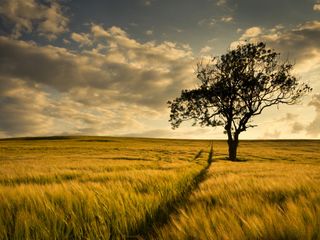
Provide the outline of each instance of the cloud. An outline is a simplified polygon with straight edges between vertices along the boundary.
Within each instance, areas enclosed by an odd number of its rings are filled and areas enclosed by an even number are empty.
[[[0,137],[10,136],[18,134],[27,135],[31,134],[42,135],[47,133],[47,129],[51,129],[53,125],[51,119],[43,113],[48,105],[47,93],[40,91],[35,87],[28,87],[23,81],[15,79],[6,79],[0,78],[0,111],[1,115],[0,122]]]
[[[270,29],[265,29],[263,30],[259,27],[252,27],[246,30],[238,40],[231,43],[230,47],[233,48],[240,44],[243,44],[245,40],[252,42],[264,41],[270,47],[281,53],[285,58],[285,56],[295,63],[295,72],[301,74],[310,72],[319,67],[320,63],[320,47],[319,43],[320,35],[320,21],[308,21],[291,29],[285,29],[282,25],[277,25]]]
[[[164,42],[157,45],[153,42],[149,42],[142,44],[130,38],[121,28],[113,27],[104,31],[102,35],[98,35],[93,31],[96,37],[102,38],[100,44],[96,45],[91,49],[78,53],[72,52],[64,48],[58,48],[50,45],[42,47],[27,42],[14,40],[4,37],[0,37],[0,47],[1,53],[0,60],[0,69],[2,76],[22,79],[31,82],[48,85],[59,91],[68,91],[73,88],[78,87],[88,87],[112,90],[124,95],[123,99],[132,102],[140,104],[163,106],[166,101],[175,94],[192,79],[193,73],[193,59],[191,51],[187,46],[180,46],[171,42]],[[36,69],[35,66],[42,66]]]
[[[100,135],[126,132],[132,129],[140,130],[143,126],[139,121],[131,116],[137,115],[141,118],[146,117],[150,117],[151,112],[145,109],[119,105],[111,107],[106,107],[106,103],[93,106],[79,101],[70,94],[53,94],[45,91],[45,89],[35,85],[31,86],[27,85],[24,81],[16,79],[0,79],[0,112],[2,116],[0,120],[0,137],[17,136],[75,134],[89,134]]]
[[[288,122],[295,121],[298,116],[297,114],[287,113],[285,113],[287,114],[283,117],[279,119],[279,121],[283,121]]]
[[[223,6],[227,4],[227,0],[217,0],[216,5],[219,6]]]
[[[55,88],[58,90],[66,90],[72,87],[76,83],[78,85],[83,85],[85,81],[86,75],[92,75],[95,71],[86,68],[82,70],[81,60],[77,58],[77,56],[66,49],[54,47],[50,45],[45,47],[36,46],[36,44],[23,41],[15,40],[5,37],[0,37],[0,50],[2,54],[0,56],[0,73],[2,77],[21,79],[31,84],[37,83],[40,84],[45,84]],[[86,74],[83,77],[82,74]]]
[[[299,118],[299,114],[296,114],[288,113],[283,117],[279,119],[278,118],[278,122],[282,122],[291,128],[291,133],[295,134],[302,133],[302,132],[306,135],[308,135],[312,137],[317,137],[320,133],[320,94],[314,94],[311,100],[308,104],[308,106],[311,106],[315,108],[315,118],[308,123],[305,119],[304,123],[303,121],[298,121],[297,119]]]
[[[69,20],[63,13],[62,8],[57,1],[52,1],[47,4],[43,4],[39,1],[31,0],[4,0],[0,7],[0,11],[1,17],[8,21],[14,25],[12,32],[12,36],[16,38],[20,37],[23,32],[31,32],[36,29],[40,36],[44,36],[50,40],[55,39],[57,35],[67,31],[69,27],[67,27]]]
[[[280,138],[281,134],[281,131],[277,130],[269,131],[269,130],[265,132],[263,136],[263,139],[276,139]]]
[[[218,21],[214,18],[205,18],[203,19],[202,19],[198,21],[198,25],[201,26],[213,27],[217,22]]]
[[[80,47],[87,46],[89,46],[93,44],[89,37],[89,34],[81,33],[75,33],[75,32],[71,34],[71,39],[76,42],[80,44]]]
[[[218,23],[220,22],[225,23],[229,23],[233,21],[233,17],[231,16],[224,16],[219,19],[211,18],[204,18],[198,21],[198,25],[202,27],[209,27],[209,28],[213,27]]]
[[[153,35],[153,31],[152,30],[148,30],[144,33],[149,36],[152,35]]]
[[[243,34],[240,39],[242,40],[250,38],[253,38],[258,36],[262,33],[262,29],[260,27],[254,26],[256,27],[253,27],[246,29],[244,33]]]
[[[305,129],[305,126],[302,124],[298,122],[295,122],[292,126],[292,133],[299,133]]]
[[[2,117],[0,127],[1,135],[12,136],[24,134],[59,134],[60,132],[74,134],[120,134],[128,131],[133,128],[138,131],[143,128],[142,122],[158,117],[166,110],[166,102],[179,94],[180,90],[193,85],[193,69],[195,60],[189,46],[170,42],[148,42],[142,43],[132,38],[122,29],[118,27],[105,28],[93,24],[89,33],[81,34],[73,34],[73,39],[81,44],[85,35],[92,42],[80,52],[73,51],[63,48],[50,45],[40,46],[32,42],[12,39],[8,37],[0,37],[0,75],[1,81],[12,84],[0,93],[1,105],[0,113]],[[13,90],[20,88],[22,94]],[[34,106],[35,98],[39,106]],[[9,114],[10,110],[15,112]],[[11,97],[9,102],[9,92]]]
[[[212,51],[212,47],[208,46],[203,47],[200,51],[200,54],[202,54],[206,55],[210,53]]]
[[[231,44],[230,48],[233,48],[238,45],[245,43],[244,39],[250,42],[257,42],[262,41],[267,43],[267,47],[269,47],[280,53],[282,60],[288,60],[294,64],[295,64],[293,74],[302,79],[302,82],[308,82],[315,90],[320,86],[318,81],[319,79],[318,75],[320,68],[320,47],[319,43],[320,35],[320,21],[308,21],[291,28],[292,29],[285,28],[281,25],[277,25],[269,29],[262,29],[260,28],[255,30],[252,28],[246,29],[239,39]],[[300,114],[300,116],[294,114],[288,114],[285,119],[281,119],[289,129],[288,129],[291,134],[303,134],[307,136],[315,137],[319,135],[320,116],[316,107],[316,109],[317,114],[314,120],[308,125],[307,115],[309,114],[307,110]],[[312,103],[309,106],[317,107],[317,97],[313,97]],[[270,137],[273,133],[270,129],[264,137]],[[301,114],[307,114],[305,116],[301,116]],[[304,119],[298,121],[297,118]],[[274,134],[275,138],[278,134]]]
[[[316,11],[320,11],[320,1],[317,1],[313,6],[313,10]]]
[[[290,127],[291,128],[290,133],[296,134],[301,132],[305,131],[305,125],[297,121],[299,114],[287,113],[285,113],[287,114],[283,117],[277,120],[277,122],[283,122],[285,125]]]
[[[320,133],[320,94],[316,94],[314,95],[313,95],[312,99],[309,104],[309,105],[314,107],[316,111],[316,115],[314,119],[306,128],[308,134],[313,137],[317,137]]]
[[[253,26],[255,27],[251,27],[245,30],[241,36],[238,40],[234,41],[230,44],[230,49],[234,49],[241,45],[245,44],[248,41],[254,42],[258,42],[260,37],[263,32],[261,28],[257,26]],[[237,29],[238,34],[239,33],[242,32],[242,29]]]
[[[289,54],[290,59],[296,63],[296,67],[295,65],[296,72],[303,73],[310,72],[314,69],[319,67],[320,61],[320,47],[318,41],[320,38],[320,21],[309,21],[299,25],[291,30],[284,30],[282,29],[264,34],[261,38],[269,43],[271,47],[272,47],[279,51],[283,54]]]
[[[126,133],[119,136],[134,137],[140,137],[161,138],[166,138],[187,139],[213,139],[211,138],[220,139],[225,139],[224,133],[223,135],[221,129],[210,128],[192,127],[194,128],[186,127],[181,127],[181,128],[173,130],[169,128],[156,129],[146,130],[138,132],[134,132]]]
[[[155,0],[144,0],[142,1],[143,5],[147,6],[151,6]]]
[[[221,18],[220,21],[223,22],[228,23],[233,21],[233,17],[231,16],[225,16]]]

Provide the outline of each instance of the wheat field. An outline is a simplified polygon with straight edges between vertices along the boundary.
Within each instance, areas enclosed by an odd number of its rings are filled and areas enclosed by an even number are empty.
[[[45,137],[37,138],[0,139],[0,239],[320,239],[320,152],[320,141],[241,141],[239,148],[240,163],[226,161],[227,146],[225,141],[213,141],[213,163],[208,167],[208,161],[211,141],[122,138],[98,137]]]

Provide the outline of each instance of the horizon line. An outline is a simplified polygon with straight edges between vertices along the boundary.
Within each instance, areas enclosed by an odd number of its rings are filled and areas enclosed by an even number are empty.
[[[123,135],[119,136],[113,135],[115,136],[107,135],[55,135],[41,135],[37,136],[28,136],[10,137],[0,138],[0,141],[7,140],[20,140],[18,139],[24,140],[33,139],[37,139],[41,140],[42,137],[45,140],[46,137],[49,141],[50,138],[58,138],[60,137],[62,139],[55,139],[57,140],[61,140],[70,138],[85,137],[116,138],[120,138],[141,139],[148,139],[169,140],[181,140],[202,141],[225,141],[228,139],[226,138],[218,138],[214,139],[204,138],[189,138],[159,137],[137,136],[127,136]],[[242,138],[244,139],[239,139],[239,141],[305,141],[320,140],[320,138],[263,138]]]

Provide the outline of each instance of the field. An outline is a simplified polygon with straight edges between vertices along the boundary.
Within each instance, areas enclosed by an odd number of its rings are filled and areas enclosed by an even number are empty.
[[[320,141],[241,141],[239,148],[239,157],[241,161],[236,163],[226,161],[227,146],[225,141],[213,141],[213,163],[208,167],[211,141],[119,138],[101,137],[51,137],[47,138],[27,138],[0,140],[0,239],[320,239]]]

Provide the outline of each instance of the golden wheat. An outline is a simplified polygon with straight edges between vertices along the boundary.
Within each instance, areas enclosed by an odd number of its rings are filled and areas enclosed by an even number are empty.
[[[225,141],[213,141],[213,163],[209,169],[205,168],[207,164],[210,142],[206,141],[117,138],[95,137],[53,137],[0,140],[0,239],[114,239],[137,238],[172,239],[320,239],[320,162],[320,141],[241,141],[239,148],[240,163],[226,161],[227,146]]]

